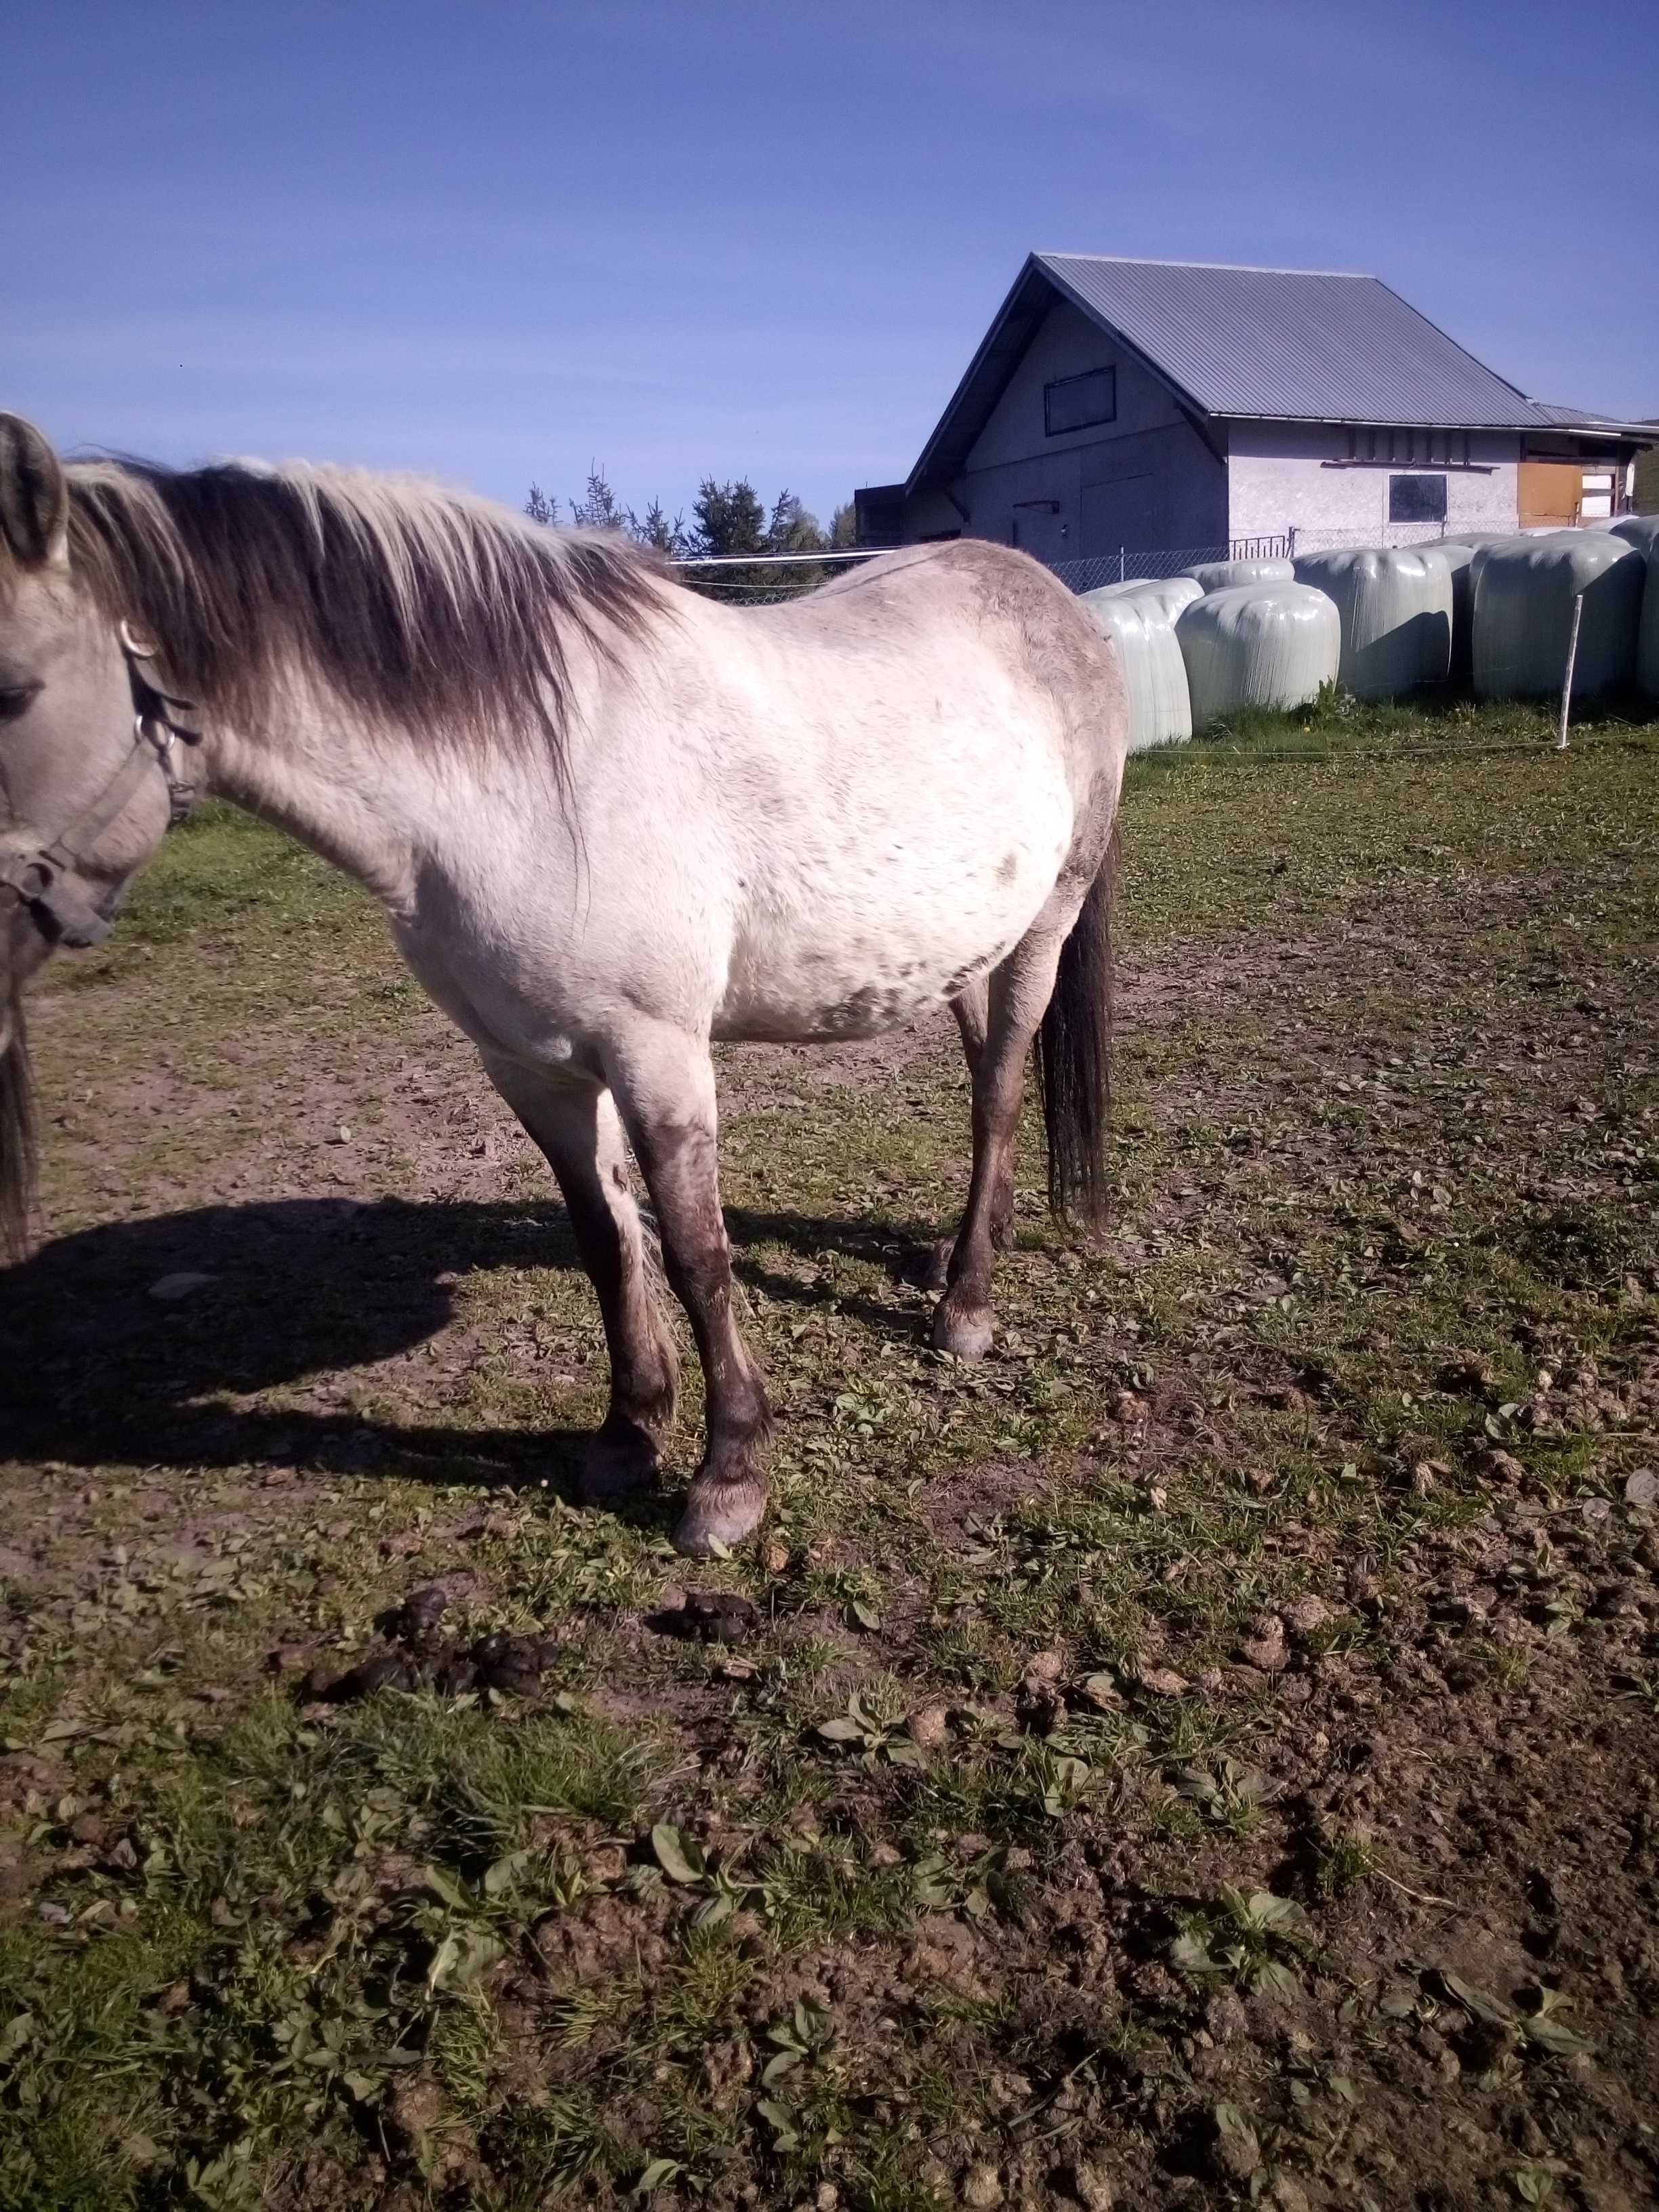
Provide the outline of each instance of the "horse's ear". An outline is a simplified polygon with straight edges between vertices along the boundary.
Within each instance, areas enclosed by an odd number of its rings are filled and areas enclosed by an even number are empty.
[[[0,411],[0,533],[17,562],[25,567],[67,566],[68,491],[63,467],[52,445],[40,430],[20,416]]]

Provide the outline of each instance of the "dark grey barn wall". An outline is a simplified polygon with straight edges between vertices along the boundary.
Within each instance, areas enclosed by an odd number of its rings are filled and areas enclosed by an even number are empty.
[[[1051,518],[1029,511],[1020,542],[1047,532],[1047,543],[1037,547],[1050,559],[1081,558],[1128,549],[1224,544],[1228,535],[1227,470],[1182,416],[1164,386],[1067,302],[1057,302],[1036,335],[951,489],[968,515],[965,522],[938,495],[923,495],[909,505],[905,535],[914,538],[957,527],[972,535],[1014,543],[1016,509],[1022,502],[1054,501],[1059,513]],[[1044,432],[1043,389],[1048,381],[1108,366],[1116,369],[1117,418],[1111,424],[1049,437]]]

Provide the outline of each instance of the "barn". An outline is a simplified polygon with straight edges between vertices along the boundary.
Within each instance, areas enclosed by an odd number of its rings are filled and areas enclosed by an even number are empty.
[[[907,480],[855,495],[860,543],[875,547],[970,535],[1020,546],[1054,565],[1091,564],[1075,580],[1156,571],[1182,558],[1286,553],[1357,543],[1406,544],[1461,531],[1498,531],[1618,512],[1628,496],[1635,454],[1655,441],[1655,429],[1529,399],[1373,276],[1037,252],[1029,257]]]

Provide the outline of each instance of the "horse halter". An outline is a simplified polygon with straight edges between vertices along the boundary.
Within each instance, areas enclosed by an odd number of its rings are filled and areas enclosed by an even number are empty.
[[[184,821],[198,794],[179,774],[175,764],[174,742],[195,746],[203,734],[179,723],[175,714],[195,711],[191,702],[166,692],[151,682],[143,665],[155,658],[159,647],[140,638],[125,618],[117,631],[127,672],[133,709],[133,746],[100,793],[52,839],[32,851],[10,855],[0,862],[0,891],[9,891],[56,944],[76,949],[101,944],[111,933],[119,893],[98,904],[82,896],[69,880],[95,842],[124,813],[139,781],[156,765],[167,785],[170,828]]]
[[[118,635],[126,665],[134,711],[135,748],[146,743],[153,750],[166,781],[169,801],[169,827],[178,826],[187,817],[196,800],[197,791],[177,775],[173,757],[174,740],[193,746],[201,743],[202,732],[182,726],[169,710],[193,714],[197,710],[193,702],[160,690],[143,672],[143,664],[156,656],[158,647],[139,639],[125,619],[118,624]]]

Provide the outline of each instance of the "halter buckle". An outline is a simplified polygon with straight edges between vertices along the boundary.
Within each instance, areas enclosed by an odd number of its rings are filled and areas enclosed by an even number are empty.
[[[195,802],[196,793],[176,773],[173,764],[175,740],[193,745],[200,743],[202,734],[173,720],[173,709],[184,714],[194,711],[192,702],[163,691],[140,672],[138,663],[155,658],[159,647],[138,636],[125,617],[118,625],[118,635],[126,661],[134,708],[135,743],[147,743],[156,757],[167,786],[170,827],[176,827],[186,818]]]

